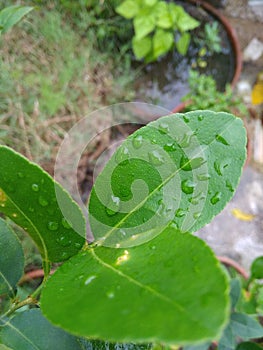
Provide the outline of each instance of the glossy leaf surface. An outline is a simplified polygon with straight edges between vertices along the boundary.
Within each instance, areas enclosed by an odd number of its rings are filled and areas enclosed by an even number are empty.
[[[197,111],[184,114],[176,114],[163,117],[138,130],[125,141],[116,152],[97,178],[90,197],[89,208],[91,228],[96,239],[106,246],[127,247],[137,245],[149,240],[161,232],[161,229],[171,222],[182,231],[195,231],[211,221],[214,216],[220,212],[232,197],[239,181],[246,154],[246,133],[242,121],[227,113],[216,113],[208,111]]]
[[[14,297],[13,289],[18,281],[22,277],[24,266],[24,256],[21,244],[19,240],[16,235],[6,222],[2,219],[0,219],[0,282],[0,295],[7,293]]]
[[[17,224],[23,228],[30,235],[37,245],[44,260],[45,261],[62,261],[77,253],[81,248],[85,241],[85,222],[81,210],[77,205],[58,183],[54,182],[52,178],[37,165],[28,161],[26,158],[5,146],[0,146],[0,211],[6,215]],[[61,209],[58,205],[56,195],[59,195],[63,200],[64,210],[67,214],[67,220],[63,216]],[[73,230],[72,225],[78,232],[82,232],[83,238]],[[70,223],[68,220],[70,216]]]
[[[41,313],[40,309],[33,309],[19,313],[3,325],[0,324],[0,336],[3,343],[14,350],[49,350],[53,349],[64,350],[80,350],[82,349],[77,338],[67,333],[61,329],[53,326]]]
[[[263,277],[263,256],[256,258],[253,262],[251,266],[251,277],[255,279],[262,279]]]
[[[172,228],[168,228],[150,242],[128,249],[115,249],[103,247],[90,248],[72,258],[58,269],[54,275],[50,277],[42,293],[41,306],[44,315],[53,323],[62,327],[72,333],[94,339],[122,342],[180,344],[217,338],[225,323],[229,308],[228,291],[226,278],[218,262],[209,248],[199,239],[189,234],[183,234]]]

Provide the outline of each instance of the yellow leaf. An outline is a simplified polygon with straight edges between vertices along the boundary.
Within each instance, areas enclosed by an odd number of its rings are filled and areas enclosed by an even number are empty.
[[[254,219],[255,215],[249,214],[244,212],[239,209],[236,208],[231,211],[233,215],[234,216],[238,219],[244,221],[252,221]]]
[[[263,103],[263,81],[259,81],[259,82],[255,84],[253,88],[251,97],[252,99],[252,104],[256,105],[259,104]]]

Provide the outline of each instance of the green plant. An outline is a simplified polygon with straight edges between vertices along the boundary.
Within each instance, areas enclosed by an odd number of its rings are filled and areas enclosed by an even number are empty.
[[[33,8],[33,7],[15,5],[13,6],[6,7],[0,11],[0,35],[5,33],[10,29],[17,23],[27,14],[34,9]]]
[[[199,25],[199,22],[197,21],[184,11],[183,7],[160,0],[124,0],[116,9],[117,13],[129,20],[133,18],[133,24],[135,33],[132,42],[133,51],[137,59],[145,59],[146,62],[151,62],[156,60],[161,56],[176,47],[179,53],[186,54],[190,41],[190,35],[189,31],[195,28]]]
[[[186,103],[185,111],[189,111],[207,109],[215,111],[215,112],[222,111],[238,114],[240,116],[247,116],[248,114],[247,109],[241,99],[235,96],[231,87],[229,84],[226,87],[225,91],[223,92],[218,91],[215,80],[211,76],[207,76],[203,74],[199,74],[196,70],[189,70],[189,85],[190,91],[183,99]]]
[[[17,237],[4,220],[0,219],[0,293],[3,299],[3,314],[0,319],[0,342],[14,350],[43,349],[84,349],[88,338],[88,349],[93,339],[117,342],[150,343],[171,346],[198,344],[219,339],[230,318],[229,283],[223,270],[209,247],[191,233],[208,223],[230,200],[238,183],[245,158],[245,132],[241,120],[227,113],[216,113],[208,111],[165,116],[136,131],[117,150],[95,182],[89,201],[89,220],[95,241],[91,244],[85,243],[86,224],[81,210],[64,189],[39,167],[6,146],[0,146],[0,210],[29,234],[36,244],[42,256],[45,275],[43,283],[31,294],[22,300],[16,293],[16,285],[23,273],[23,253]],[[53,262],[64,262],[53,275],[48,276]],[[257,336],[263,335],[263,328],[258,328]]]

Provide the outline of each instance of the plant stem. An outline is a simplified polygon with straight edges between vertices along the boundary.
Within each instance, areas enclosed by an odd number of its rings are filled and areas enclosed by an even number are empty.
[[[37,305],[38,301],[34,297],[30,296],[20,302],[18,302],[12,305],[12,307],[8,310],[4,316],[9,316],[13,313],[18,309],[24,306],[29,305]]]

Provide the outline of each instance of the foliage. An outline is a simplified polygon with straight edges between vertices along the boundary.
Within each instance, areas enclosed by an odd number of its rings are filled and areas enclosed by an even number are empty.
[[[33,10],[33,7],[28,7],[24,6],[14,5],[15,6],[10,6],[5,8],[0,11],[0,35],[5,33],[11,28],[18,22],[28,13]]]
[[[128,20],[132,19],[135,33],[132,42],[133,51],[137,59],[145,59],[146,62],[150,62],[154,61],[175,47],[182,55],[186,54],[190,41],[190,35],[189,31],[195,28],[199,25],[199,22],[197,21],[184,11],[183,7],[172,3],[160,0],[125,0],[116,8],[116,12]]]
[[[62,348],[79,349],[97,347],[89,339],[127,343],[150,343],[168,345],[187,345],[211,341],[219,338],[229,319],[228,279],[210,248],[202,241],[189,233],[211,221],[233,195],[238,183],[245,158],[245,131],[240,119],[226,113],[202,112],[198,111],[185,114],[170,115],[150,123],[130,136],[115,153],[96,181],[89,203],[90,221],[95,240],[92,244],[83,246],[83,219],[80,210],[65,191],[43,170],[6,146],[0,146],[1,162],[0,185],[0,207],[2,212],[25,229],[38,246],[42,255],[45,275],[42,285],[24,299],[17,294],[14,285],[21,276],[21,268],[11,282],[6,267],[12,265],[12,256],[8,254],[8,245],[5,262],[1,261],[0,274],[11,292],[2,296],[6,301],[4,313],[0,319],[0,341],[14,350]],[[67,260],[52,276],[48,277],[50,262]],[[15,249],[21,251],[14,233],[1,219],[1,225],[16,244]],[[239,314],[233,314],[232,321],[240,328]],[[58,206],[56,195],[62,198],[63,208]],[[257,326],[256,336],[263,334],[262,329]],[[4,243],[5,235],[0,235],[0,245]],[[16,264],[24,264],[18,254]],[[246,340],[253,333],[247,333]],[[228,154],[227,162],[225,156],[226,150]],[[40,303],[39,296],[42,289]]]
[[[212,110],[216,112],[221,111],[236,113],[240,116],[247,116],[248,114],[246,107],[240,98],[234,96],[233,91],[230,85],[226,85],[226,90],[223,92],[218,91],[215,80],[211,76],[207,76],[203,74],[199,74],[196,70],[189,70],[189,86],[190,90],[188,94],[182,100],[187,102],[185,110],[188,111],[197,110],[208,109]]]

